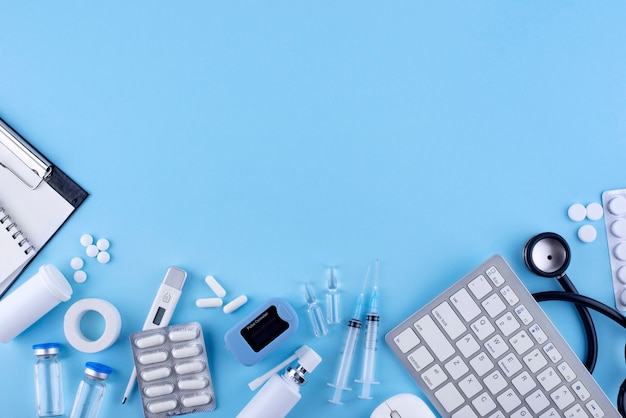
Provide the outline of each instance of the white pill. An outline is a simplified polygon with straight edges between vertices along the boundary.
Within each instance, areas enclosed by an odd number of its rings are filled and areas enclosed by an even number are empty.
[[[242,306],[248,301],[247,296],[243,295],[240,295],[232,301],[227,304],[223,307],[223,312],[229,314],[240,308]]]
[[[578,222],[583,220],[586,216],[587,215],[585,206],[579,203],[575,203],[570,206],[568,210],[568,217],[573,221]]]
[[[223,300],[220,298],[202,298],[196,300],[196,306],[200,308],[219,307],[223,305]]]
[[[183,363],[175,365],[176,374],[177,373],[181,375],[200,372],[200,371],[204,370],[204,363],[197,361],[192,361],[194,362]]]
[[[598,203],[596,202],[592,202],[586,206],[587,217],[588,219],[593,221],[601,219],[603,216],[603,210],[602,206]]]
[[[625,290],[620,294],[620,298],[619,298],[622,305],[626,305],[626,290]]]
[[[96,246],[92,244],[86,247],[86,252],[87,256],[92,257],[96,257],[99,251]]]
[[[111,257],[110,258],[110,253],[106,251],[100,251],[97,255],[97,261],[102,264],[105,264],[109,262]]]
[[[145,381],[151,381],[168,377],[171,373],[171,369],[168,367],[162,367],[158,368],[149,370],[145,370],[141,372],[141,378]]]
[[[616,277],[622,284],[626,284],[626,266],[623,266],[619,268],[616,273]]]
[[[609,229],[612,235],[613,235],[619,238],[623,238],[626,237],[626,220],[620,219],[618,219],[612,223]]]
[[[205,281],[207,284],[218,297],[221,298],[225,297],[226,293],[225,289],[222,287],[212,275],[209,275],[205,277]]]
[[[157,351],[155,352],[145,353],[138,356],[138,360],[140,364],[147,365],[162,362],[167,359],[167,353],[164,351]]]
[[[164,395],[168,395],[174,391],[174,386],[171,384],[165,384],[161,385],[158,385],[146,387],[144,389],[144,393],[149,397],[155,397]]]
[[[86,281],[87,277],[87,275],[85,271],[81,270],[77,270],[74,274],[73,277],[75,282],[79,283],[83,283]]]
[[[620,242],[622,243],[617,244],[613,250],[613,254],[614,254],[616,258],[622,261],[626,261],[626,245],[624,242]]]
[[[192,379],[180,380],[178,383],[178,388],[181,390],[196,390],[204,388],[208,386],[208,380],[203,378],[198,378],[196,379]]]
[[[201,353],[201,349],[199,345],[195,344],[194,345],[176,348],[172,350],[172,356],[177,359],[184,358],[192,357],[197,355]]]
[[[75,257],[71,259],[70,264],[73,269],[78,270],[82,268],[84,264],[83,259],[79,257]]]
[[[87,234],[83,234],[80,238],[80,244],[86,247],[92,244],[93,242],[93,238],[91,235]]]
[[[174,342],[186,341],[191,340],[196,338],[198,334],[198,332],[195,328],[190,330],[181,330],[173,331],[169,333],[169,339]]]
[[[626,213],[626,200],[624,197],[620,196],[614,196],[608,203],[608,209],[610,213],[617,216],[622,215]]]
[[[591,225],[584,225],[578,229],[578,236],[580,240],[586,243],[588,243],[592,242],[596,239],[597,235],[596,229]]]
[[[208,404],[211,400],[211,396],[208,394],[200,394],[196,395],[187,397],[183,397],[182,402],[185,407],[193,407]]]
[[[110,242],[108,240],[104,238],[100,238],[96,243],[96,246],[99,250],[104,251],[108,250],[110,246]]]
[[[165,343],[165,336],[162,334],[155,334],[145,337],[139,338],[135,340],[135,345],[139,348],[147,348],[156,346]]]
[[[149,403],[147,409],[152,413],[160,413],[172,410],[176,408],[177,404],[176,400],[172,399],[169,400],[168,400],[157,402]]]

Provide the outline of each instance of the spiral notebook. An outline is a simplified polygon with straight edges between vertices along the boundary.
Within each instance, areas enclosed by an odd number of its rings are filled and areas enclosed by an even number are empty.
[[[50,162],[5,122],[0,118],[0,209],[0,264],[0,297],[6,292],[36,255],[83,202],[89,194],[57,167]]]

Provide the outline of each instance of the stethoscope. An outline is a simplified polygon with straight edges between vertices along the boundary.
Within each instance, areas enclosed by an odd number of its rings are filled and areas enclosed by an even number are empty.
[[[586,358],[584,364],[591,374],[596,366],[598,353],[597,334],[589,310],[592,309],[608,317],[626,329],[626,318],[617,310],[599,301],[580,294],[565,272],[569,265],[571,258],[571,250],[565,239],[556,233],[546,232],[534,236],[527,241],[524,247],[522,255],[527,268],[532,272],[542,277],[556,278],[562,287],[564,291],[550,291],[534,293],[533,296],[537,302],[555,300],[573,302],[584,326],[587,342],[587,349]],[[626,418],[626,380],[624,380],[619,391],[617,403],[618,410],[622,416]]]

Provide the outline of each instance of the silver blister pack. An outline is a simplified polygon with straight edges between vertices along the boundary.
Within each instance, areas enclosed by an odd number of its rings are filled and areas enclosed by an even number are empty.
[[[608,247],[614,290],[616,308],[622,311],[626,311],[626,222],[626,189],[616,189],[603,192],[602,199],[604,210],[604,217]]]
[[[167,417],[212,410],[216,407],[214,391],[201,325],[197,322],[188,323],[137,332],[130,335],[131,344],[144,411],[145,418]]]

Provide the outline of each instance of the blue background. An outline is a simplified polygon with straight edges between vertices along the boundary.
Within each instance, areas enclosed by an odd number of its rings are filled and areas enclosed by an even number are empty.
[[[140,328],[166,270],[174,264],[190,274],[172,323],[200,320],[205,331],[218,408],[201,416],[232,417],[253,397],[246,384],[306,343],[325,359],[304,388],[294,416],[368,416],[378,403],[399,392],[421,392],[380,339],[374,401],[356,399],[361,386],[343,396],[343,407],[327,402],[345,327],[334,326],[327,337],[314,339],[307,322],[301,284],[311,281],[323,302],[327,266],[338,265],[344,317],[350,315],[368,266],[380,258],[381,332],[387,331],[494,253],[502,254],[532,291],[557,289],[556,283],[530,275],[522,265],[521,250],[528,237],[550,229],[565,236],[573,249],[570,277],[583,293],[614,305],[603,221],[590,222],[598,231],[598,240],[585,245],[575,237],[579,225],[565,216],[570,203],[599,202],[603,190],[626,187],[626,50],[626,5],[622,2],[497,2],[227,2],[112,1],[108,2],[4,2],[0,16],[0,116],[92,194],[20,278],[21,284],[43,263],[53,263],[71,278],[70,258],[84,256],[88,282],[74,285],[73,301],[88,297],[104,298],[117,306],[123,317],[123,330],[115,346],[91,356],[74,350],[63,337],[63,316],[71,303],[63,304],[13,341],[0,347],[0,399],[4,417],[35,416],[31,344],[52,340],[61,341],[67,416],[85,361],[99,361],[114,367],[100,416],[143,417],[137,390],[125,406],[120,401],[133,365],[127,336]],[[251,310],[273,296],[287,298],[300,313],[302,327],[280,350],[254,367],[243,367],[224,347],[223,334]],[[625,376],[623,330],[597,315],[601,353],[595,376],[613,401]],[[250,302],[233,315],[195,308],[195,298],[213,296],[202,278],[212,273],[228,291],[227,300],[246,293]],[[582,334],[573,308],[550,302],[543,306],[577,352],[584,354]],[[85,232],[111,240],[112,261],[105,266],[85,257],[78,238]],[[97,316],[83,327],[96,331],[103,326]]]

